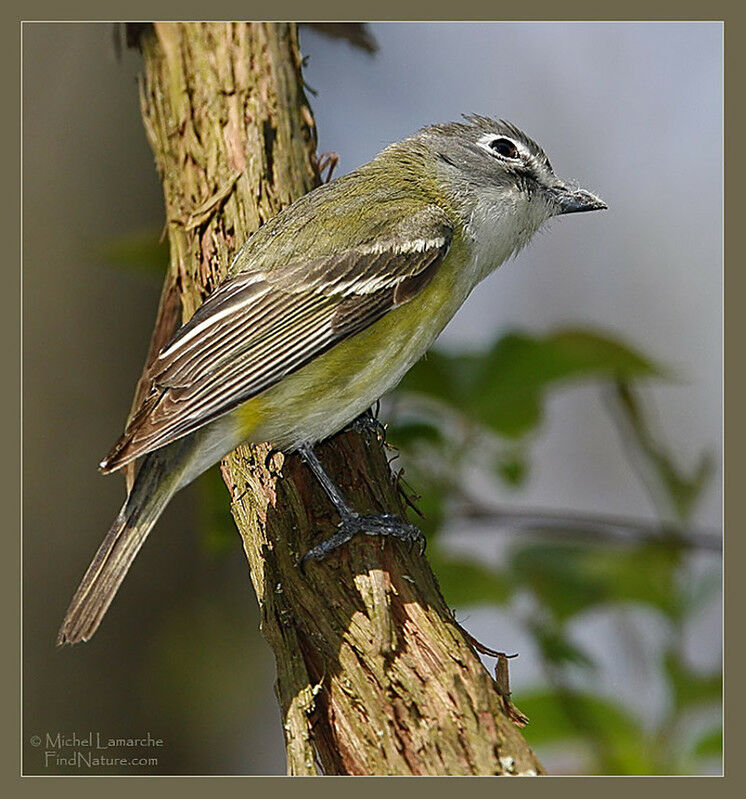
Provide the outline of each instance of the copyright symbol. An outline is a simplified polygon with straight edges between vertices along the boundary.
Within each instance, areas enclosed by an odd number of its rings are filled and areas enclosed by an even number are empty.
[[[41,737],[37,735],[35,735],[30,738],[30,742],[32,746],[37,747],[41,745],[42,741]]]

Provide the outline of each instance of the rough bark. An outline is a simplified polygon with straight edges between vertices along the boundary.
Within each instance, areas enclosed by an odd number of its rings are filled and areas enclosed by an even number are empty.
[[[265,447],[241,447],[224,460],[221,469],[231,496],[233,514],[242,537],[262,615],[262,630],[277,659],[277,691],[286,738],[289,774],[488,774],[541,772],[541,768],[523,738],[505,714],[499,691],[442,597],[428,563],[399,544],[362,537],[321,564],[310,563],[305,574],[298,568],[299,558],[338,522],[324,495],[297,457],[286,457]],[[171,254],[168,281],[178,291],[185,321],[218,283],[234,252],[254,229],[317,183],[314,122],[304,93],[295,25],[288,24],[158,24],[140,37],[145,67],[140,89],[143,120],[163,183]],[[374,437],[346,431],[319,448],[319,456],[360,511],[406,512],[382,444]],[[166,314],[156,328],[169,326]],[[162,310],[174,307],[164,299]]]

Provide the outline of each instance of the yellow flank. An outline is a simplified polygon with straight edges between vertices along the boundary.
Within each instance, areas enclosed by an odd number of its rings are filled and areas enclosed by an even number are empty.
[[[236,417],[238,421],[241,434],[243,438],[249,439],[261,421],[263,416],[263,402],[260,396],[255,396],[237,408],[236,412]]]
[[[425,352],[462,303],[472,286],[463,276],[466,247],[455,243],[430,284],[418,295],[400,307],[391,311],[367,329],[341,342],[300,369],[245,403],[235,412],[243,438],[257,442],[267,440],[282,448],[295,445],[303,440],[316,441],[331,435],[362,412],[398,383],[406,372]]]

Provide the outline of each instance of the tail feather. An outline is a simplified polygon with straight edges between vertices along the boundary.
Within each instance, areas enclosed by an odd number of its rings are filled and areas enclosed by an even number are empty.
[[[57,637],[57,645],[70,644],[89,640],[96,631],[143,543],[177,487],[178,475],[169,471],[161,452],[147,456],[141,466],[132,490],[120,512],[95,555],[70,603]]]
[[[135,524],[121,513],[99,548],[70,604],[57,637],[57,644],[75,643],[89,640],[98,627],[146,536],[149,530]]]

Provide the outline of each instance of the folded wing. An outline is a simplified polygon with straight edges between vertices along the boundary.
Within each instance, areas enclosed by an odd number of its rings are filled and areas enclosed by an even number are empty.
[[[452,232],[439,209],[431,209],[416,226],[419,237],[398,237],[262,272],[256,268],[223,282],[161,351],[149,369],[150,390],[119,441],[100,466],[103,472],[110,472],[201,427],[263,391],[346,338],[368,327],[388,312],[416,296],[431,281],[448,250]]]

